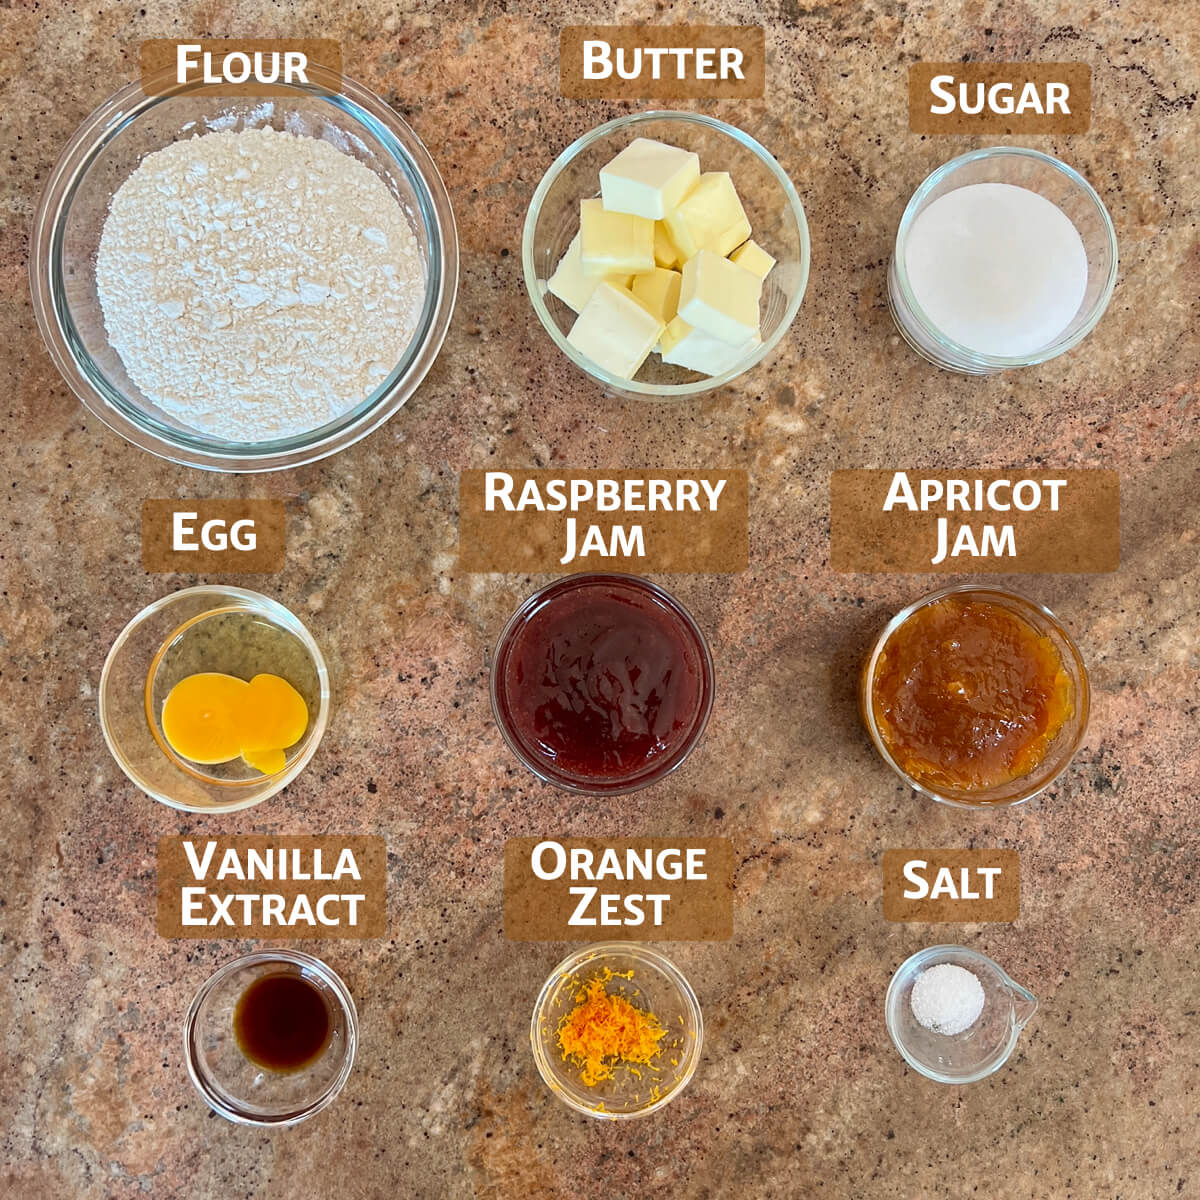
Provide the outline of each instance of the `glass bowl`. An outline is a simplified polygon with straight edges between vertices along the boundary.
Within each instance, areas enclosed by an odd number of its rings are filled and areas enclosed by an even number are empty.
[[[593,945],[576,951],[557,966],[545,983],[534,1007],[530,1033],[533,1056],[541,1076],[553,1094],[576,1111],[599,1119],[616,1120],[645,1116],[663,1107],[678,1095],[692,1078],[700,1059],[703,1042],[703,1021],[698,1001],[688,981],[665,956],[638,944],[613,942]],[[564,1060],[557,1038],[559,1024],[575,1007],[581,987],[607,968],[613,973],[608,990],[616,989],[636,1007],[654,1013],[666,1031],[654,1066],[616,1067],[612,1077],[589,1088],[581,1082],[581,1067]],[[618,977],[632,971],[629,980]]]
[[[117,433],[146,450],[182,465],[224,472],[268,471],[310,463],[347,447],[382,425],[408,400],[432,366],[447,331],[455,301],[458,267],[457,235],[448,193],[425,146],[388,105],[360,84],[345,78],[337,95],[323,90],[315,85],[289,85],[289,95],[267,99],[212,96],[189,86],[175,86],[161,95],[145,96],[140,81],[126,85],[87,119],[72,137],[50,176],[34,221],[30,258],[31,287],[38,324],[55,365],[86,408]],[[414,232],[426,266],[427,295],[415,336],[400,361],[372,394],[336,420],[302,435],[254,442],[232,442],[193,431],[149,401],[132,381],[107,337],[95,281],[96,253],[112,195],[148,154],[178,140],[204,132],[265,126],[323,139],[373,169],[398,200]]]
[[[327,1108],[342,1089],[353,1065],[358,1037],[358,1019],[353,999],[340,977],[321,960],[298,951],[270,950],[244,956],[222,966],[200,988],[190,1006],[184,1025],[184,1052],[189,1076],[206,1103],[219,1115],[236,1124],[259,1126],[292,1126]],[[248,1058],[238,1046],[232,1021],[238,1000],[249,985],[265,975],[298,974],[319,991],[327,1004],[331,1024],[328,1041],[317,1059],[299,1071],[277,1072],[263,1069]]]
[[[1066,769],[1083,739],[1088,721],[1090,694],[1087,671],[1079,650],[1053,611],[1019,594],[970,583],[950,586],[925,595],[897,613],[883,628],[865,657],[859,679],[859,705],[862,719],[881,758],[914,790],[941,803],[964,808],[999,807],[1020,804],[1044,790]],[[972,789],[936,788],[915,778],[899,765],[891,753],[876,720],[872,700],[875,673],[884,646],[893,633],[919,609],[950,596],[964,596],[1001,606],[1020,617],[1052,642],[1071,681],[1073,693],[1073,711],[1047,749],[1046,754],[1031,771],[1005,783],[988,788]]]
[[[121,769],[145,793],[167,805],[187,812],[242,811],[274,795],[299,775],[315,753],[329,720],[330,688],[325,660],[308,630],[288,609],[266,596],[245,589],[214,585],[182,589],[151,604],[134,617],[114,642],[102,669],[99,692],[99,714],[105,741]],[[248,679],[258,672],[280,674],[301,692],[309,709],[309,725],[300,741],[286,750],[286,766],[270,776],[248,768],[239,759],[227,764],[199,765],[180,758],[167,742],[161,728],[162,702],[173,685],[185,676],[199,671],[216,671]]]
[[[616,795],[635,791],[658,782],[681,766],[699,743],[711,712],[715,691],[715,677],[711,655],[704,635],[687,609],[672,594],[645,579],[625,574],[582,573],[562,578],[528,597],[509,618],[497,641],[490,674],[490,694],[494,720],[510,750],[537,778],[568,791],[589,795]],[[636,593],[673,625],[685,653],[694,658],[698,680],[698,694],[689,725],[669,752],[652,759],[637,771],[607,776],[576,774],[542,751],[535,738],[523,735],[511,710],[513,697],[506,678],[511,655],[523,630],[549,607],[594,588],[617,589]]]
[[[1037,1000],[1029,991],[1011,979],[993,960],[962,946],[937,945],[914,954],[903,963],[892,978],[885,998],[885,1018],[890,1037],[903,1058],[921,1074],[940,1083],[963,1084],[977,1081],[995,1072],[1008,1060],[1025,1025],[1037,1009]],[[956,1035],[937,1034],[921,1026],[912,1013],[911,992],[922,971],[944,962],[971,970],[982,986],[985,998],[982,1014],[970,1028]]]
[[[685,399],[728,384],[769,355],[790,327],[804,297],[810,268],[810,242],[805,212],[793,185],[774,157],[750,135],[717,119],[694,112],[651,111],[621,117],[596,128],[567,147],[552,164],[534,194],[524,225],[522,258],[525,282],[535,313],[557,346],[574,364],[613,393],[641,399]],[[567,340],[576,314],[546,289],[547,282],[578,228],[580,200],[599,195],[599,170],[636,137],[653,138],[700,154],[702,171],[729,171],[752,226],[752,237],[778,261],[764,283],[761,308],[761,343],[725,373],[710,377],[660,361],[652,354],[633,381],[612,375],[578,352]]]
[[[934,365],[966,374],[985,375],[1047,361],[1070,350],[1092,331],[1107,307],[1116,283],[1118,261],[1115,231],[1105,205],[1091,185],[1075,170],[1049,155],[1023,147],[1005,146],[980,149],[953,159],[931,173],[911,197],[901,219],[888,274],[888,300],[895,324],[912,349]],[[939,330],[915,299],[906,268],[907,237],[916,218],[933,201],[958,188],[977,183],[1006,183],[1026,188],[1050,200],[1073,222],[1081,237],[1087,257],[1088,274],[1085,294],[1072,320],[1053,341],[1029,356],[1012,358],[986,354],[960,344]]]

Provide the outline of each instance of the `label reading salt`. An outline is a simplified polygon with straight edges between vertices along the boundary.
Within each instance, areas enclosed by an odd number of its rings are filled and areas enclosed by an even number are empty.
[[[1085,133],[1091,125],[1091,66],[1085,63],[934,62],[912,64],[909,69],[909,119],[911,132],[922,134],[952,134],[973,133],[1006,134]]]
[[[159,840],[157,862],[157,930],[162,937],[207,939],[243,937],[363,939],[386,936],[386,843],[381,836],[322,836],[165,837]]]
[[[765,34],[762,26],[682,25],[592,25],[563,27],[560,37],[560,80],[563,97],[574,99],[742,99],[762,97],[765,84]]]
[[[883,913],[886,920],[896,922],[966,923],[1006,923],[1018,920],[1020,900],[1019,854],[1013,850],[991,849],[897,849],[884,852],[882,867],[883,887]]]
[[[286,558],[286,509],[280,500],[152,499],[144,502],[142,512],[142,554],[144,570],[151,573],[219,574],[224,573],[274,573],[283,569]]]
[[[639,573],[730,573],[745,570],[748,559],[748,476],[744,470],[708,471],[629,471],[469,470],[460,475],[459,560],[463,569],[473,572],[569,572],[617,567]]]
[[[504,863],[504,933],[513,941],[604,941],[618,935],[622,940],[727,940],[733,934],[733,847],[727,838],[560,839],[516,838],[506,841]]]
[[[332,39],[194,39],[148,39],[140,47],[142,89],[147,96],[164,94],[180,87],[220,96],[272,96],[293,94],[296,87],[334,94],[341,88],[341,45]]]
[[[834,570],[846,572],[949,573],[959,572],[1096,573],[1115,571],[1120,563],[1120,478],[1115,470],[932,472],[916,470],[836,470],[831,477],[831,560]]]

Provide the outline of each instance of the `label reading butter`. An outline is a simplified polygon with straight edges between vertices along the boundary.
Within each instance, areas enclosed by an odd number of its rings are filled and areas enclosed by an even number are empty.
[[[617,567],[640,573],[730,573],[745,570],[748,558],[748,476],[744,470],[710,471],[500,471],[468,470],[460,476],[459,553],[462,569],[474,572],[569,572]]]
[[[848,572],[938,573],[943,572],[1097,573],[1115,571],[1120,564],[1120,497],[1118,473],[1106,470],[929,472],[917,470],[843,470],[833,472],[831,483],[831,560],[834,570]]]
[[[1020,894],[1019,857],[1015,850],[985,849],[898,849],[886,851],[883,857],[883,912],[886,920],[896,922],[963,923],[1003,923],[1016,921],[1019,916]]]
[[[299,86],[325,93],[336,93],[341,88],[341,49],[339,41],[327,39],[194,39],[151,39],[142,43],[140,56],[142,89],[147,96],[160,95],[185,85],[191,90],[222,96],[265,96],[294,95],[293,89]]]
[[[504,863],[504,933],[513,941],[601,941],[613,938],[615,929],[622,940],[726,940],[733,935],[733,845],[727,838],[683,839],[557,839],[516,838],[506,841]]]
[[[193,574],[242,573],[273,573],[283,569],[286,557],[286,513],[282,500],[224,500],[152,499],[144,502],[142,512],[142,557],[145,570],[152,573],[175,572]]]
[[[765,36],[762,26],[678,25],[593,25],[563,27],[560,37],[560,83],[563,96],[572,99],[670,99],[691,98],[742,99],[762,97],[765,83]]]
[[[973,133],[1006,134],[1084,133],[1091,123],[1091,66],[1076,62],[1032,63],[942,62],[912,64],[909,70],[909,129],[919,134],[950,134]]]
[[[160,838],[157,848],[157,930],[162,937],[210,939],[242,937],[361,939],[386,936],[386,841],[380,836],[197,836]]]

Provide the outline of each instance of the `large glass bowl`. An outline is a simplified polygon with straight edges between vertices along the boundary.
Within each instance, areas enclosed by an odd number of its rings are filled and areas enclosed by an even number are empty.
[[[73,391],[90,411],[127,440],[172,462],[215,471],[246,472],[282,469],[311,462],[346,448],[383,424],[408,400],[430,369],[443,342],[454,308],[458,268],[457,236],[449,196],[430,155],[415,133],[376,94],[345,78],[336,94],[314,85],[291,85],[287,96],[271,98],[220,97],[179,85],[160,95],[146,96],[139,81],[127,85],[93,113],[74,134],[51,174],[34,222],[30,259],[33,306],[51,357]],[[254,442],[229,442],[190,429],[149,401],[129,377],[118,354],[108,341],[95,281],[96,256],[111,197],[148,154],[181,139],[213,131],[265,126],[320,138],[360,160],[383,180],[404,210],[425,262],[427,292],[416,334],[400,361],[372,394],[336,420],[301,435]]]
[[[715,118],[692,112],[651,111],[622,117],[596,128],[567,147],[552,164],[534,194],[525,222],[522,251],[524,277],[534,311],[556,345],[568,359],[612,393],[643,399],[686,399],[730,383],[768,356],[786,334],[804,298],[810,267],[809,233],[803,206],[789,177],[769,151],[747,133]],[[579,201],[599,194],[599,171],[637,136],[657,140],[698,153],[703,171],[729,171],[752,227],[752,237],[778,261],[764,282],[761,305],[761,342],[724,373],[713,377],[661,362],[653,353],[633,381],[612,375],[573,348],[567,339],[577,314],[545,288],[579,226]]]

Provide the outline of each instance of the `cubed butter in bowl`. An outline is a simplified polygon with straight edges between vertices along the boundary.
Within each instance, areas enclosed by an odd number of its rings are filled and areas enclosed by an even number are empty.
[[[701,114],[652,112],[620,118],[581,138],[557,159],[538,188],[525,225],[522,266],[537,316],[569,359],[611,391],[646,398],[686,397],[726,383],[761,360],[782,338],[800,306],[809,274],[809,240],[803,209],[783,169],[766,150],[741,130]]]

